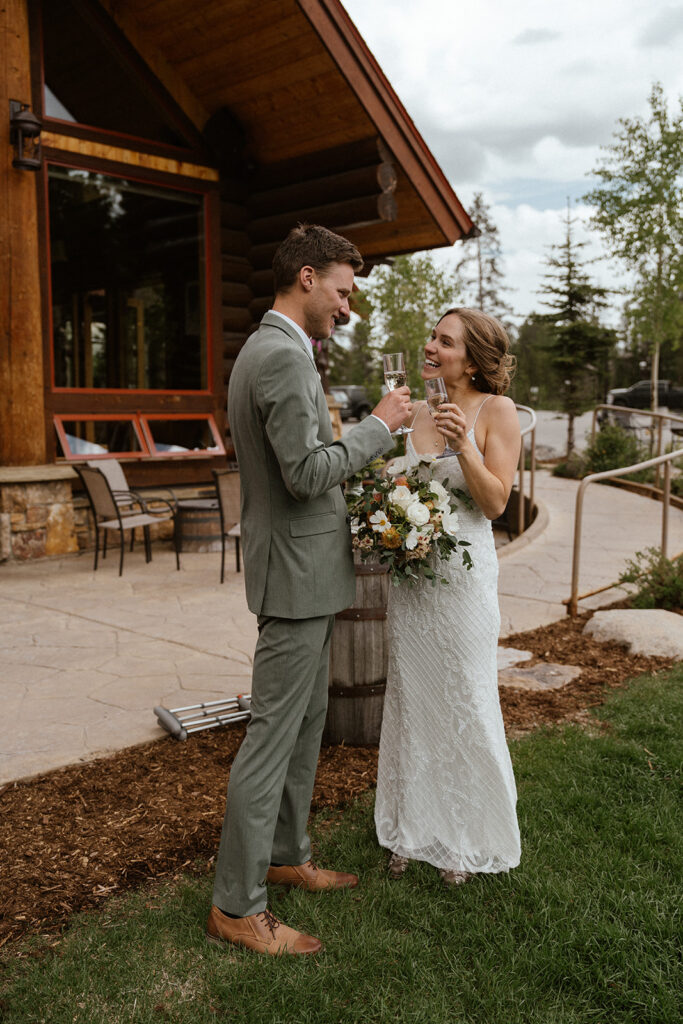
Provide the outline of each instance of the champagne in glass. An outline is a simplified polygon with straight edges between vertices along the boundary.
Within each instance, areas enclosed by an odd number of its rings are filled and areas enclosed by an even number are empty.
[[[444,379],[440,377],[424,380],[427,405],[432,418],[434,418],[437,410],[440,405],[448,401],[448,395]]]
[[[391,391],[406,384],[407,380],[407,376],[405,368],[404,353],[385,354],[383,357],[384,378],[387,389]],[[401,426],[394,432],[397,436],[412,432],[413,428]]]

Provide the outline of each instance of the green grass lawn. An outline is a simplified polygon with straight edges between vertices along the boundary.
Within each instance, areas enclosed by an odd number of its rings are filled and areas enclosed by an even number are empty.
[[[680,787],[683,746],[683,665],[664,676],[637,680],[596,711],[608,729],[571,726],[536,733],[511,744],[518,787],[523,852],[521,868],[505,876],[482,876],[462,888],[446,889],[430,866],[414,863],[401,882],[391,883],[385,877],[386,854],[375,845],[371,793],[331,822],[320,816],[314,823],[315,851],[320,863],[357,872],[362,878],[359,890],[319,895],[272,891],[271,907],[285,922],[323,938],[327,951],[316,958],[273,958],[205,945],[203,934],[211,893],[211,877],[190,878],[113,901],[101,912],[79,916],[57,946],[37,956],[25,955],[42,944],[37,940],[3,950],[0,1019],[8,1024],[44,1021],[53,1024],[246,1021],[273,1024],[320,1022],[400,1022],[502,1024],[623,1024],[677,1023],[681,1019],[680,892],[683,865]]]

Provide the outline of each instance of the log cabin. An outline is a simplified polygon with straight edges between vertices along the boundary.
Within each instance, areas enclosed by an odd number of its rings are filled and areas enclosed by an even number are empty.
[[[448,246],[477,230],[339,0],[6,0],[0,7],[0,109],[6,118],[0,172],[0,561],[61,554],[79,549],[72,491],[74,459],[117,457],[124,461],[131,486],[194,486],[211,481],[211,471],[231,456],[226,400],[232,366],[242,344],[272,301],[271,259],[278,243],[297,221],[319,222],[351,238],[366,259],[366,271],[397,254]]]

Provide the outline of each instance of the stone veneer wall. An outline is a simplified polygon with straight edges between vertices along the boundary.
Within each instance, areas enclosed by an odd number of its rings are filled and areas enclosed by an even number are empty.
[[[77,476],[70,467],[47,465],[32,467],[0,467],[0,561],[16,560],[20,561],[75,552],[88,543],[87,509],[74,509],[70,484]],[[78,534],[86,534],[80,544]]]

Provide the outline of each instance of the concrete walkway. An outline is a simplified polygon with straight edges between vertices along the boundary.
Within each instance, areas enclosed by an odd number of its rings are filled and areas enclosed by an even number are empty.
[[[0,784],[163,736],[152,710],[156,704],[175,707],[248,691],[257,624],[245,605],[242,575],[235,574],[234,559],[227,557],[226,584],[219,585],[219,554],[184,553],[177,573],[171,548],[155,546],[153,563],[145,565],[141,544],[132,555],[127,551],[123,578],[117,576],[117,560],[111,556],[94,574],[91,554],[20,564],[0,564],[0,694],[3,716],[0,738]],[[503,636],[554,621],[566,614],[562,600],[569,596],[575,481],[556,479],[543,472],[537,475],[537,496],[546,513],[532,533],[500,551]],[[585,504],[582,591],[613,581],[636,550],[659,544],[661,505],[615,488],[591,486]],[[683,549],[683,512],[671,509],[670,555]],[[587,602],[593,607],[612,602],[619,591],[610,591]]]

